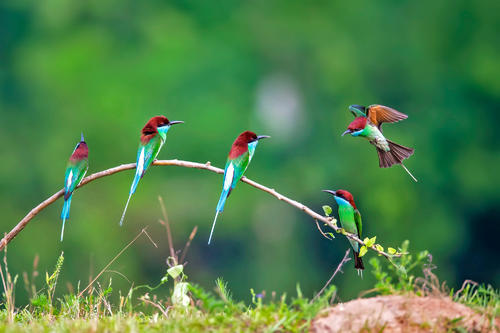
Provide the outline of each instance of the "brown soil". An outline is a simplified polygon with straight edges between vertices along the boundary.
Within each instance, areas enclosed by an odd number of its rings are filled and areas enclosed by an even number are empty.
[[[327,309],[314,320],[311,327],[311,332],[439,332],[462,328],[470,332],[499,332],[500,318],[495,319],[495,328],[491,326],[487,316],[476,313],[471,309],[461,304],[453,302],[448,298],[438,297],[380,296],[375,298],[358,299]]]

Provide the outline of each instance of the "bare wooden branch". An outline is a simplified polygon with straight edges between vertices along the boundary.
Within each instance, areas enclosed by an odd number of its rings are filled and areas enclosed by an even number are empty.
[[[355,235],[344,231],[335,224],[335,219],[328,217],[322,216],[303,204],[287,197],[279,193],[274,189],[267,187],[245,177],[242,177],[241,181],[250,185],[273,196],[279,200],[287,203],[302,211],[313,218],[312,223],[316,220],[321,221],[337,232],[341,232],[348,238],[362,245],[366,244]],[[61,189],[50,197],[38,205],[29,212],[9,233],[4,236],[0,242],[0,251],[15,237],[19,234],[32,219],[41,211],[53,203],[59,198],[63,196],[63,190]],[[175,160],[157,160],[153,162],[153,166],[175,166],[207,170],[219,174],[223,174],[225,170],[212,166],[210,162],[203,163],[199,163],[174,159]],[[77,188],[81,187],[95,180],[123,171],[136,168],[136,163],[125,164],[112,168],[98,172],[84,178]],[[391,255],[378,249],[373,244],[370,249],[389,259],[398,255]]]

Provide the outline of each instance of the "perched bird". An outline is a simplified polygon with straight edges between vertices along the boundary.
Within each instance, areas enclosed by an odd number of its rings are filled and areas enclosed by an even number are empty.
[[[266,135],[262,135],[258,136],[254,133],[250,131],[245,131],[239,135],[233,143],[229,153],[224,172],[223,187],[218,204],[217,203],[216,214],[213,223],[208,243],[210,245],[218,214],[223,211],[226,200],[231,192],[243,175],[247,168],[255,152],[258,141],[265,138],[270,138]]]
[[[354,202],[352,194],[345,190],[339,190],[335,191],[327,190],[323,190],[324,192],[331,193],[338,205],[338,214],[341,225],[346,231],[355,235],[361,239],[362,233],[362,222],[360,213]],[[353,249],[355,268],[362,271],[364,268],[363,262],[361,257],[359,257],[360,244],[350,239],[348,239]]]
[[[150,119],[143,128],[141,132],[140,142],[137,155],[136,168],[135,176],[131,186],[128,199],[120,221],[120,226],[122,225],[131,196],[135,193],[139,180],[143,177],[147,169],[156,158],[159,152],[166,140],[166,136],[168,131],[172,125],[184,122],[182,121],[169,121],[165,116],[155,116]]]
[[[403,160],[408,158],[414,153],[414,149],[397,144],[385,138],[382,132],[381,126],[383,122],[394,123],[406,119],[408,116],[398,111],[386,106],[374,104],[367,107],[356,105],[349,106],[350,110],[356,118],[349,125],[347,129],[342,135],[349,134],[356,137],[359,136],[367,139],[370,143],[376,147],[379,159],[379,166],[382,168],[390,167],[395,164],[400,164],[413,179],[416,183],[417,180],[406,167],[403,163]]]
[[[64,189],[64,202],[61,217],[62,221],[61,242],[63,241],[65,222],[69,217],[71,201],[73,192],[83,179],[88,169],[88,147],[84,139],[83,133],[81,133],[81,141],[76,146],[68,162],[65,174]]]

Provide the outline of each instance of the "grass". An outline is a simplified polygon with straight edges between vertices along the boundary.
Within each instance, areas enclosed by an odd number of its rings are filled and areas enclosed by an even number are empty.
[[[170,255],[167,261],[169,268],[156,286],[143,285],[130,288],[126,294],[114,291],[111,279],[103,285],[98,281],[101,274],[141,236],[145,236],[156,246],[144,229],[113,258],[86,287],[78,285],[76,290],[57,299],[55,296],[59,276],[64,264],[64,252],[57,259],[53,272],[45,274],[44,286],[40,288],[36,285],[38,258],[35,258],[32,274],[23,273],[24,286],[30,296],[30,303],[20,308],[15,306],[15,290],[18,276],[12,277],[8,269],[6,250],[4,257],[4,264],[1,274],[4,289],[3,298],[0,304],[0,332],[21,332],[86,331],[97,332],[174,331],[182,332],[205,331],[219,331],[223,332],[246,331],[272,332],[277,331],[298,332],[307,330],[312,320],[321,310],[330,306],[336,293],[336,287],[332,285],[313,301],[304,297],[298,285],[295,296],[258,294],[251,290],[252,301],[250,305],[233,299],[228,284],[221,277],[215,281],[214,292],[207,291],[194,283],[190,282],[184,272],[184,259],[191,243],[196,234],[197,228],[193,229],[182,251],[175,251],[173,244],[168,217],[163,205],[163,201],[159,198],[163,216],[160,222],[166,229]],[[161,286],[169,288],[170,292],[168,297],[159,298],[154,292]]]
[[[187,282],[183,270],[167,273],[156,287],[143,286],[131,288],[126,295],[120,295],[118,304],[112,304],[111,300],[113,295],[112,280],[105,287],[98,284],[81,297],[78,292],[66,295],[56,300],[51,297],[57,284],[57,277],[62,267],[63,258],[62,253],[52,275],[47,274],[46,285],[32,299],[29,305],[13,311],[14,307],[3,303],[5,307],[0,313],[0,331],[17,332],[78,331],[110,331],[123,332],[143,330],[148,331],[174,331],[185,332],[214,330],[223,332],[246,331],[272,332],[277,331],[297,332],[306,330],[312,320],[321,309],[328,307],[336,291],[335,286],[331,286],[313,303],[303,296],[297,285],[297,295],[289,300],[286,294],[278,297],[274,294],[268,297],[264,294],[255,294],[252,289],[252,303],[248,305],[233,300],[226,282],[219,278],[215,283],[216,293],[209,292],[194,284]],[[160,285],[170,284],[172,295],[165,299],[159,299],[152,293]]]
[[[54,297],[59,277],[64,265],[64,253],[60,255],[51,274],[46,273],[44,284],[40,289],[36,284],[38,257],[34,261],[32,274],[23,273],[24,286],[30,296],[30,303],[22,307],[15,307],[15,292],[18,276],[12,276],[8,270],[6,249],[0,274],[4,291],[0,309],[0,332],[72,332],[77,331],[100,332],[170,331],[181,332],[206,331],[231,332],[246,331],[271,332],[298,332],[307,331],[313,319],[325,309],[333,305],[337,290],[335,286],[326,284],[324,290],[310,300],[303,295],[298,284],[294,296],[260,293],[250,290],[252,302],[248,304],[233,299],[228,284],[221,277],[214,282],[214,292],[210,292],[189,281],[184,272],[184,260],[192,240],[197,233],[194,228],[181,252],[173,248],[168,218],[163,208],[163,217],[160,221],[165,227],[169,244],[170,256],[167,260],[169,268],[156,286],[134,286],[125,294],[113,290],[111,279],[103,285],[98,279],[104,271],[142,235],[151,239],[144,229],[112,259],[108,265],[85,287],[78,285],[76,290],[58,298]],[[459,291],[448,290],[433,273],[432,256],[426,251],[411,255],[408,250],[409,242],[405,241],[398,251],[407,254],[382,263],[376,256],[369,261],[376,280],[374,288],[364,293],[381,295],[410,294],[420,296],[436,295],[450,298],[486,315],[494,328],[494,319],[500,315],[500,292],[496,289],[467,280]],[[168,297],[159,298],[154,292],[161,286],[169,288],[170,292]],[[458,327],[459,323],[451,322],[448,327]],[[336,271],[348,260],[345,256]]]

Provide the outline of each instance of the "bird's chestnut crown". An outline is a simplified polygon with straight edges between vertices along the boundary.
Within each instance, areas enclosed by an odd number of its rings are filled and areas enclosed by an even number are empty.
[[[183,123],[183,121],[170,121],[164,116],[156,116],[154,117],[153,117],[149,120],[141,131],[143,135],[151,135],[157,133],[158,128],[160,127],[169,126],[174,124]]]
[[[367,120],[367,118],[365,117],[357,117],[356,119],[349,124],[348,129],[350,132],[354,132],[359,131],[365,128]]]
[[[339,197],[347,201],[355,208],[356,208],[353,197],[351,193],[345,190],[339,190],[335,191],[335,196]]]
[[[260,140],[265,138],[269,138],[270,137],[266,135],[262,135],[258,136],[253,132],[249,131],[245,131],[239,135],[235,142],[235,143],[238,142],[238,144],[244,144],[242,143],[248,144],[252,142]]]
[[[235,158],[239,156],[243,153],[247,151],[248,151],[248,146],[249,144],[265,138],[269,138],[270,137],[266,135],[262,135],[258,136],[253,132],[249,131],[244,131],[237,137],[235,141],[234,141],[229,154],[229,158]]]
[[[248,131],[244,131],[246,132],[241,133],[239,137],[239,140],[240,138],[242,142],[249,143],[257,140],[257,136],[254,132]]]
[[[168,125],[170,123],[168,119],[164,116],[155,116],[150,119],[146,124],[142,130],[143,135],[148,135],[153,134],[157,132],[157,128],[160,127]]]

